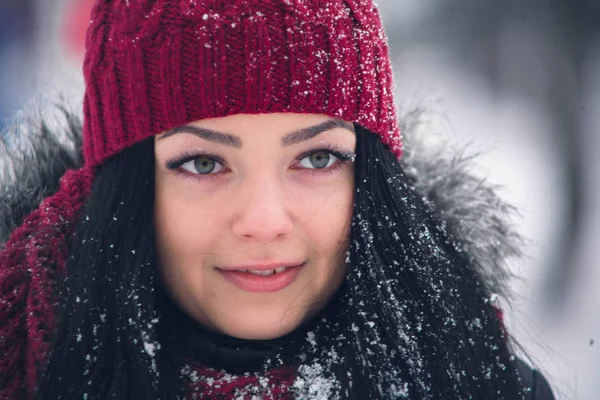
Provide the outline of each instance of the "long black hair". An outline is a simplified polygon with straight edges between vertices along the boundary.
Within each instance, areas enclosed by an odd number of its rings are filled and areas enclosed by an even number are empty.
[[[430,204],[414,186],[392,154],[374,134],[357,125],[357,151],[355,163],[355,202],[347,261],[349,265],[347,278],[335,300],[335,312],[316,321],[309,338],[292,358],[286,355],[267,361],[271,367],[290,362],[297,364],[296,397],[355,399],[377,398],[436,399],[518,399],[524,397],[524,391],[503,329],[490,300],[490,293],[477,269],[461,251]],[[185,356],[170,316],[173,311],[159,279],[153,217],[154,199],[154,142],[151,138],[109,159],[97,172],[89,199],[83,208],[70,247],[66,279],[57,294],[59,301],[57,325],[46,368],[38,386],[37,395],[39,399],[168,399],[182,397]],[[311,380],[328,381],[316,389]]]

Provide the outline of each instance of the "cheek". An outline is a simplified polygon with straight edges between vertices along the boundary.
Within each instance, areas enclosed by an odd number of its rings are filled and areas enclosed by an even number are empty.
[[[158,251],[162,273],[167,278],[172,275],[182,278],[208,262],[207,255],[214,246],[213,242],[215,235],[207,235],[206,232],[214,232],[218,221],[213,220],[217,214],[204,212],[208,208],[201,204],[189,202],[186,197],[176,190],[162,190],[158,187],[155,206],[155,222]]]
[[[314,243],[328,253],[336,251],[348,238],[349,229],[352,213],[352,203],[343,198],[336,202],[336,198],[332,198],[323,204],[315,211],[313,211],[306,228]]]
[[[207,231],[215,233],[224,229],[224,222],[220,220],[222,214],[217,211],[221,208],[222,202],[217,196],[203,192],[201,185],[196,185],[177,177],[170,176],[157,179],[155,197],[155,224],[161,247],[168,252],[194,254],[206,253],[211,247],[211,239],[219,235],[208,235]]]
[[[197,232],[202,230],[201,224],[195,224],[191,221],[201,221],[196,218],[193,211],[185,207],[175,200],[163,200],[157,199],[155,214],[155,221],[160,251],[174,256],[183,253],[187,253],[194,248],[201,248],[202,246],[199,242]]]
[[[213,220],[218,213],[205,213],[206,207],[200,204],[191,206],[181,192],[173,191],[157,192],[154,212],[157,243],[159,270],[166,288],[175,301],[197,320],[202,321],[206,319],[202,310],[202,305],[208,304],[218,297],[214,288],[207,279],[205,272],[206,266],[212,264],[210,253],[214,253],[215,243],[215,235],[207,235],[206,232],[214,232],[219,221]]]
[[[297,215],[300,225],[300,229],[320,260],[321,267],[325,263],[339,267],[344,262],[354,203],[353,191],[354,186],[350,175],[336,184],[322,190],[316,190],[312,188],[296,189],[299,191],[292,197],[298,199],[294,205],[297,210],[301,210],[302,215]],[[336,272],[327,267],[329,273]]]
[[[334,183],[320,187],[315,185],[298,188],[303,193],[295,193],[293,197],[297,199],[302,204],[297,208],[304,210],[303,219],[307,220],[312,225],[320,227],[321,234],[325,237],[335,237],[349,225],[352,214],[354,185],[351,179],[351,171],[345,171],[342,177]]]

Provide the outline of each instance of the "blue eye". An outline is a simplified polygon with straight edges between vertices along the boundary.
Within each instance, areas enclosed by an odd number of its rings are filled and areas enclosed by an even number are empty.
[[[181,168],[193,174],[205,175],[220,172],[225,167],[220,163],[214,159],[209,157],[203,156],[199,156],[191,160],[181,164]]]
[[[305,168],[312,169],[322,169],[330,167],[340,160],[336,156],[329,152],[325,151],[317,151],[299,160],[301,166]]]

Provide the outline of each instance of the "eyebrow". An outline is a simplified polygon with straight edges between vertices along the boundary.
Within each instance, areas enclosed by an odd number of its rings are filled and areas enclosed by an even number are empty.
[[[237,136],[219,132],[204,128],[197,127],[192,125],[184,125],[172,129],[168,131],[157,140],[162,140],[177,134],[184,133],[192,134],[207,140],[236,148],[242,148],[242,140]]]
[[[171,129],[157,140],[162,140],[174,135],[181,133],[187,133],[192,134],[207,140],[235,148],[241,148],[243,145],[241,138],[237,136],[191,125],[185,125]],[[337,128],[344,128],[355,134],[352,124],[339,119],[331,119],[322,123],[309,127],[297,130],[287,134],[280,140],[283,147],[291,146],[300,142],[308,140],[324,132]]]

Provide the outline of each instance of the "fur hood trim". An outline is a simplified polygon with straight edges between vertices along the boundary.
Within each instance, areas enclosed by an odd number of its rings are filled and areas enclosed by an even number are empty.
[[[468,154],[466,146],[460,147],[441,134],[434,131],[435,121],[442,117],[429,106],[419,105],[399,113],[401,129],[403,135],[404,153],[401,162],[405,170],[432,205],[460,247],[479,270],[491,291],[503,295],[508,295],[507,284],[510,277],[508,263],[511,258],[522,256],[523,238],[515,229],[512,219],[517,211],[498,196],[499,187],[477,176],[473,171],[477,154]],[[61,101],[53,106],[50,112],[35,111],[19,117],[15,124],[0,135],[0,249],[28,214],[37,208],[44,198],[54,193],[58,188],[59,178],[69,169],[78,169],[82,163],[81,117]]]

